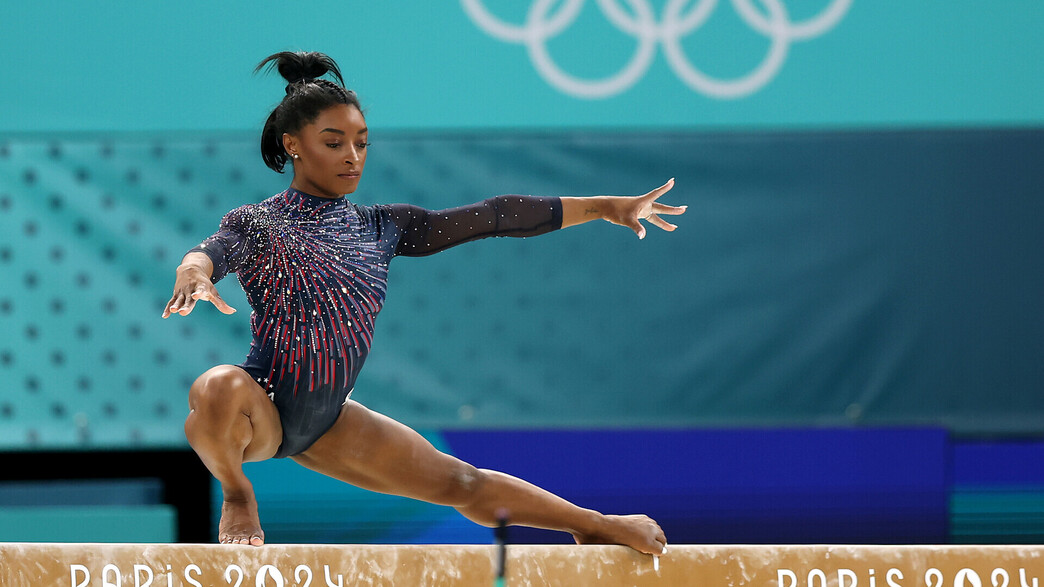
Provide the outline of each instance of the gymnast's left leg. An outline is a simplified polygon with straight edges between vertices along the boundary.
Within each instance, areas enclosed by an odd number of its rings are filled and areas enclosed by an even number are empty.
[[[578,543],[622,544],[648,554],[661,554],[666,544],[664,533],[656,522],[644,515],[614,516],[579,507],[549,492],[517,478],[494,471],[478,469],[456,458],[438,451],[418,433],[397,421],[372,411],[352,400],[345,404],[335,426],[304,452],[293,457],[295,461],[318,472],[368,490],[402,496],[454,507],[469,519],[486,526],[496,526],[496,510],[503,508],[509,511],[512,524],[570,532]]]

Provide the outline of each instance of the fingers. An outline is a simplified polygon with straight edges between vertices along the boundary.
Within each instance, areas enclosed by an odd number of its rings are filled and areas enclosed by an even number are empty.
[[[175,294],[167,303],[164,308],[161,318],[165,319],[168,318],[175,307],[177,297]]]
[[[220,311],[225,314],[232,314],[237,311],[222,299],[215,288],[211,287],[207,293],[207,297],[201,299],[206,299],[212,303]]]
[[[235,313],[237,311],[224,301],[213,286],[208,287],[206,284],[199,284],[191,294],[179,293],[173,296],[165,308],[161,317],[166,318],[172,314],[177,314],[182,316],[186,316],[192,312],[198,300],[211,301],[222,313],[229,314]]]
[[[224,301],[213,286],[208,286],[205,284],[200,284],[192,295],[193,300],[203,300],[210,301],[221,312],[227,314],[231,314],[237,311]]]
[[[646,219],[651,223],[666,231],[670,232],[675,230],[677,226],[673,224],[667,222],[661,218],[656,214],[652,214]]]
[[[162,317],[165,318],[169,317],[173,313],[179,313],[186,301],[186,297],[184,293],[176,293],[168,303],[164,310]]]
[[[635,232],[639,239],[644,239],[646,235],[646,231],[643,225],[635,218],[632,222],[627,224],[631,229]]]
[[[187,296],[183,301],[181,305],[175,312],[182,316],[186,316],[191,313],[194,308],[196,304],[196,298],[193,296]]]
[[[189,314],[192,310],[195,304],[195,299],[183,293],[176,293],[167,304],[161,317],[165,318],[169,317],[172,313],[184,316]]]
[[[644,196],[650,199],[655,200],[672,189],[675,181],[673,177],[664,184],[664,185],[649,192]]]
[[[655,214],[651,214],[645,218],[647,220],[654,225],[666,231],[671,232],[675,230],[677,226],[667,222]],[[647,233],[643,225],[636,219],[627,225],[635,232],[639,239],[644,239]]]
[[[652,212],[655,214],[682,215],[687,209],[687,205],[679,206],[671,206],[654,202],[652,205]]]
[[[677,225],[668,222],[661,218],[659,214],[674,215],[681,215],[687,210],[687,206],[671,206],[655,202],[655,200],[673,188],[675,180],[672,178],[662,186],[653,190],[642,197],[644,211],[641,216],[654,225],[666,231],[671,232],[677,229]],[[647,233],[636,218],[629,226],[633,229],[641,240]]]
[[[672,232],[677,229],[677,225],[667,222],[655,213],[653,213],[645,218],[647,220],[652,224],[666,231]],[[628,225],[638,235],[639,239],[644,239],[646,232],[644,228],[636,218],[633,223]]]

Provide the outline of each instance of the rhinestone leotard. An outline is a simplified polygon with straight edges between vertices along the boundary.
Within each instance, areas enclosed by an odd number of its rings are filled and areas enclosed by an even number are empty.
[[[364,206],[341,199],[320,198],[291,188],[266,200],[236,208],[223,217],[218,231],[191,250],[206,253],[213,262],[212,282],[236,272],[252,310],[250,321],[253,340],[245,361],[239,365],[268,392],[280,415],[284,438],[276,457],[288,457],[304,451],[334,424],[371,347],[375,319],[386,298],[388,266],[393,256],[426,256],[461,243],[492,236],[536,236],[562,227],[561,201],[558,197],[498,196],[468,206],[438,211],[403,204]]]

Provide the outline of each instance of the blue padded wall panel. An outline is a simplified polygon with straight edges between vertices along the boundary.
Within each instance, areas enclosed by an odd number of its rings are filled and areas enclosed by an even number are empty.
[[[501,470],[527,480],[586,507],[613,514],[645,513],[658,521],[672,541],[679,543],[943,543],[948,539],[949,441],[945,430],[838,430],[750,430],[609,430],[561,431],[538,430],[453,431],[442,434],[455,455],[477,466]],[[513,527],[513,541],[569,542],[569,535]]]
[[[1007,440],[968,440],[956,443],[953,452],[953,490],[951,498],[951,525],[954,542],[975,544],[992,543],[1040,543],[1044,538],[1044,473],[1038,464],[1044,460],[1044,443],[1040,439],[1023,438]]]

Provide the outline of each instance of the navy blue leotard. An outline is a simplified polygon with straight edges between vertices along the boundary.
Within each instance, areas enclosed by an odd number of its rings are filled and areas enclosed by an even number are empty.
[[[251,307],[252,345],[242,367],[268,392],[280,415],[284,436],[276,458],[302,453],[334,424],[371,347],[375,319],[386,297],[388,267],[392,257],[429,255],[464,242],[492,236],[536,236],[562,227],[561,201],[558,197],[500,196],[467,206],[437,212],[403,204],[364,206],[341,199],[320,198],[291,188],[266,200],[236,208],[223,217],[218,231],[191,250],[206,253],[213,262],[212,282],[236,272]]]

